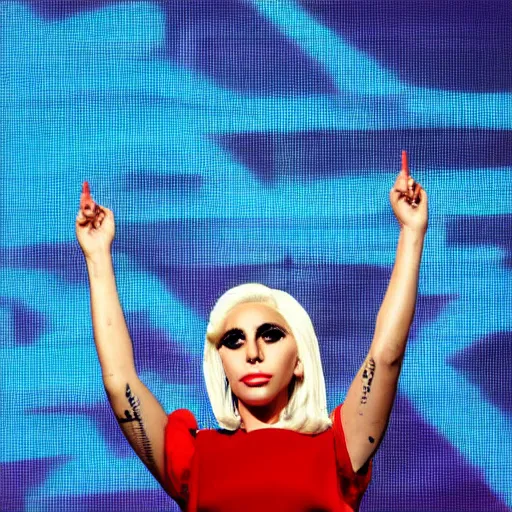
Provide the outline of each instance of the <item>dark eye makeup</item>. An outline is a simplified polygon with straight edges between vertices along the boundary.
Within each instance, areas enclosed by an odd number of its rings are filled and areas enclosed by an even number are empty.
[[[219,347],[224,346],[231,349],[235,349],[241,346],[241,342],[245,337],[243,331],[236,329],[232,329],[227,331],[221,339],[219,343]]]
[[[266,323],[259,326],[256,331],[256,338],[263,338],[268,343],[273,343],[278,341],[287,335],[287,331],[283,328],[275,324]],[[231,349],[236,349],[242,346],[242,341],[246,338],[242,329],[234,328],[227,331],[220,339],[219,346],[225,346]]]
[[[271,342],[275,342],[279,340],[285,336],[285,333],[280,329],[276,327],[272,327],[261,333],[261,337],[265,339],[266,341]]]

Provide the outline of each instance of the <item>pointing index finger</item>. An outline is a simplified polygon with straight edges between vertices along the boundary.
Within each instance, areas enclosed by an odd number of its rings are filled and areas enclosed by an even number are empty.
[[[406,150],[402,150],[401,167],[401,173],[408,179],[410,176],[409,171],[408,158]]]
[[[81,197],[80,200],[80,209],[86,214],[95,214],[97,206],[91,196],[90,191],[89,185],[87,181],[83,182]]]

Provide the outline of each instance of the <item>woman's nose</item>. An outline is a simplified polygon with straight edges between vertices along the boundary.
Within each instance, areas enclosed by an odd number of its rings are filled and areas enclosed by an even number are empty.
[[[254,361],[256,360],[263,361],[264,357],[262,350],[256,340],[249,340],[246,345],[247,349],[246,350],[246,358],[248,362]]]

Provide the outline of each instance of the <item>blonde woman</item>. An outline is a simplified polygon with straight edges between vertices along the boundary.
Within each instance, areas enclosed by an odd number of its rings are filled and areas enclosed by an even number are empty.
[[[136,375],[131,342],[117,294],[110,250],[115,231],[113,211],[95,204],[85,183],[75,230],[88,267],[94,336],[108,398],[124,434],[139,457],[166,491],[184,511],[252,512],[356,511],[371,478],[373,457],[384,436],[394,401],[408,334],[415,310],[419,269],[428,219],[427,194],[409,175],[405,154],[402,169],[390,193],[391,206],[401,226],[393,272],[376,321],[375,333],[366,357],[348,390],[345,400],[331,412],[327,412],[325,384],[317,338],[308,314],[296,300],[285,292],[256,283],[243,284],[226,291],[212,308],[205,338],[204,371],[210,401],[219,425],[219,429],[199,429],[193,414],[183,408],[168,414]]]

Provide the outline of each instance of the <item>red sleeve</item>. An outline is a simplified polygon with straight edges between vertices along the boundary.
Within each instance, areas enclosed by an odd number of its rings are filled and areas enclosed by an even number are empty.
[[[372,474],[372,460],[363,468],[357,473],[354,472],[347,449],[340,413],[343,403],[334,409],[333,414],[333,427],[335,442],[335,446],[339,484],[345,500],[354,510],[358,510],[360,501],[370,482]]]
[[[195,440],[197,428],[197,422],[194,416],[189,410],[183,409],[179,409],[168,415],[168,421],[165,428],[164,443],[164,452],[165,484],[169,494],[178,504],[183,510],[186,508],[189,498],[189,482],[191,475],[193,457],[195,452]]]

